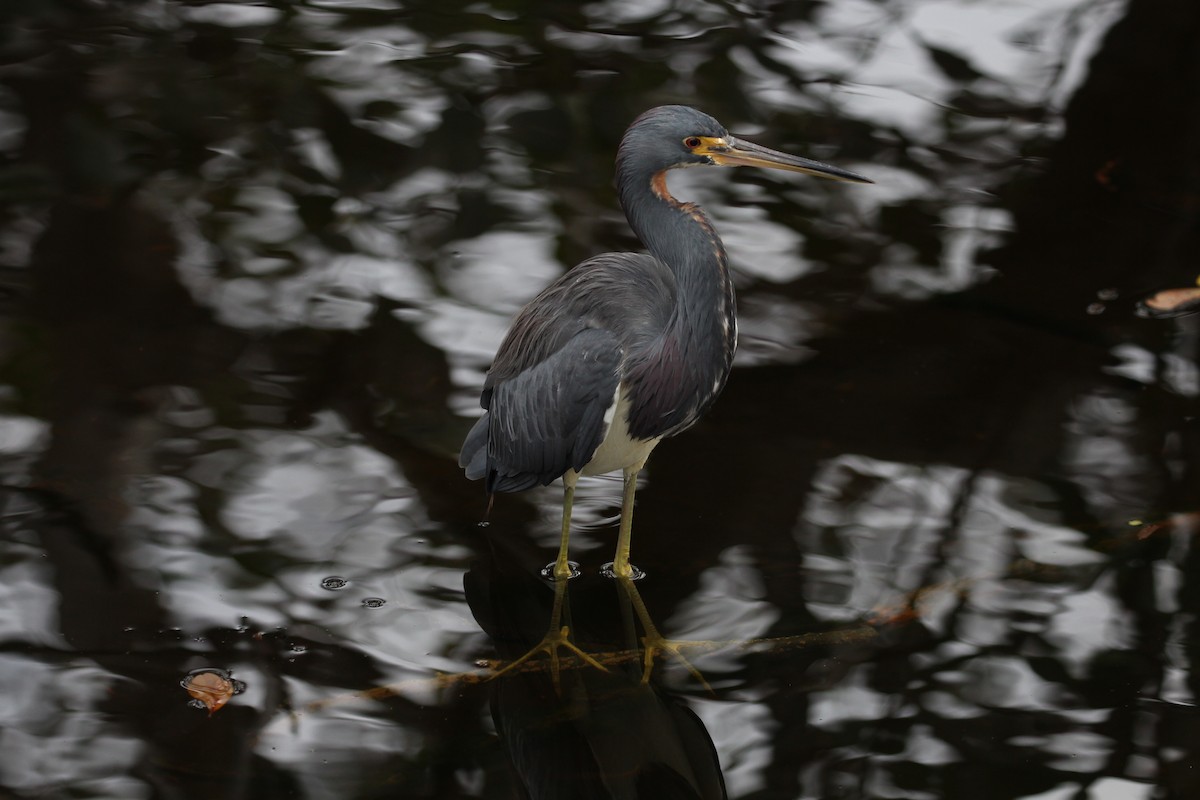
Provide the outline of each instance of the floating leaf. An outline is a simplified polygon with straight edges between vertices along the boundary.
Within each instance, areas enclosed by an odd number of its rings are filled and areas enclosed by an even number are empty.
[[[245,683],[232,677],[228,671],[214,668],[201,668],[190,672],[180,683],[187,691],[192,698],[190,704],[198,708],[206,708],[210,716],[225,705],[235,695],[244,692],[246,687]]]
[[[1138,308],[1138,313],[1143,316],[1159,318],[1170,317],[1200,311],[1200,287],[1163,290],[1140,302]]]

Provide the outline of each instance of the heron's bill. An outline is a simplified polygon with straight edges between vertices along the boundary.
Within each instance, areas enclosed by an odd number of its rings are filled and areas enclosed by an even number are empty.
[[[823,178],[847,182],[871,184],[872,180],[847,170],[820,162],[776,151],[744,140],[729,137],[724,139],[716,138],[703,138],[701,146],[693,151],[708,156],[714,164],[722,166],[749,166],[799,172]]]

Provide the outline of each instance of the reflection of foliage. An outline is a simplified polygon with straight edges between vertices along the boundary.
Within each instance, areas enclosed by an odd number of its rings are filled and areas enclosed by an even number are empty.
[[[767,121],[779,145],[838,144],[841,157],[892,163],[913,177],[887,183],[902,192],[880,208],[879,225],[895,243],[883,257],[875,287],[905,296],[967,285],[980,277],[968,267],[949,263],[942,249],[953,237],[958,260],[1005,228],[1004,218],[967,212],[983,199],[970,192],[995,164],[1012,159],[1041,128],[1012,122],[1042,117],[1045,85],[998,82],[996,66],[960,51],[911,4],[788,4],[741,11],[714,4],[541,4],[534,15],[524,3],[478,4],[451,14],[440,4],[405,4],[402,13],[369,4],[240,6],[234,4],[50,2],[7,6],[1,50],[8,64],[6,104],[11,125],[29,136],[3,138],[8,154],[0,179],[9,206],[28,209],[54,196],[113,197],[147,186],[177,209],[214,248],[203,254],[204,272],[219,280],[247,279],[273,287],[340,254],[361,253],[432,267],[453,255],[442,251],[451,243],[517,224],[536,227],[547,206],[527,190],[548,183],[556,202],[574,206],[563,218],[586,221],[602,206],[612,221],[609,158],[625,122],[651,102],[687,100],[735,122]],[[784,227],[803,231],[810,258],[843,263],[831,281],[862,283],[862,267],[877,260],[816,219],[837,213],[777,182],[751,176],[770,196],[754,201]],[[563,263],[627,242],[622,225],[587,231],[575,223],[558,244]],[[895,74],[889,53],[897,47],[923,48],[934,69]],[[953,175],[965,194],[932,198],[921,187]],[[280,311],[251,300],[262,314],[224,316],[233,324],[257,326]],[[940,220],[957,232],[942,241],[927,234]],[[1064,30],[1066,16],[1038,20],[1042,29]],[[513,156],[519,149],[539,159],[538,169]],[[548,165],[571,177],[569,183],[541,172]],[[199,292],[205,303],[220,305],[223,297]],[[283,317],[308,319],[292,307]]]
[[[48,438],[86,471],[121,463],[100,501],[133,504],[138,566],[172,591],[138,590],[139,630],[123,634],[115,611],[89,627],[98,596],[127,616],[135,603],[72,572],[87,556],[55,557],[56,585],[30,544],[6,565],[48,598],[60,591],[66,640],[132,686],[158,685],[110,643],[170,651],[170,704],[189,653],[210,646],[317,693],[394,679],[385,662],[430,629],[440,634],[402,674],[459,669],[478,643],[459,628],[464,547],[444,541],[474,522],[484,502],[460,487],[451,461],[411,442],[454,444],[447,364],[480,368],[498,339],[500,319],[555,271],[599,250],[635,247],[613,203],[611,154],[628,119],[654,102],[692,102],[765,142],[862,169],[880,185],[852,196],[810,183],[750,175],[697,179],[741,273],[744,331],[767,340],[718,413],[676,446],[688,492],[669,493],[671,465],[653,475],[664,542],[701,484],[708,529],[671,613],[693,602],[715,620],[731,612],[735,588],[759,579],[776,588],[744,604],[746,619],[779,629],[725,637],[754,644],[720,676],[764,695],[722,706],[757,710],[761,731],[762,796],[870,796],[875,789],[958,796],[1049,788],[1193,766],[1195,553],[1186,518],[1105,538],[1097,521],[1195,506],[1191,338],[1174,355],[1026,324],[1033,306],[1074,321],[1090,302],[1117,296],[1093,266],[1137,280],[1171,264],[1142,245],[1166,241],[1188,256],[1189,193],[1160,191],[1156,169],[1113,150],[1112,129],[1185,175],[1179,102],[1146,102],[1156,114],[1114,113],[1107,79],[1090,87],[1093,114],[1074,117],[1064,139],[1062,111],[1087,74],[1081,52],[1121,4],[891,0],[788,3],[491,2],[233,3],[30,0],[0,4],[0,256],[6,282],[21,283],[39,238],[42,322],[59,350],[29,333],[10,371],[29,441]],[[379,747],[401,766],[403,790],[477,768],[458,739],[485,739],[479,686],[417,678],[379,727],[433,744],[417,754]],[[994,263],[1014,299],[1012,316],[895,303],[977,287],[988,248],[1017,239],[1024,249]],[[359,606],[316,588],[329,560],[389,600],[366,625]],[[297,630],[233,632],[227,602]],[[863,457],[829,496],[816,473],[842,452]],[[1096,563],[1063,564],[1032,550],[1078,544],[1083,536]],[[837,332],[838,319],[881,300],[896,312],[855,317],[857,338]],[[30,375],[56,371],[70,378],[48,403]],[[735,535],[756,562],[712,567]],[[784,366],[816,332],[829,332],[800,371]],[[787,535],[797,508],[814,527],[801,549]],[[1014,476],[1023,494],[985,496],[995,475]],[[124,492],[132,469],[158,472],[132,500]],[[1046,188],[1043,157],[1077,159]],[[28,481],[34,443],[22,462],[7,458],[6,478]],[[146,702],[140,741],[154,743],[155,704]],[[1048,508],[1062,512],[1053,525],[1011,517]],[[838,637],[849,620],[873,621],[870,635]],[[337,719],[321,721],[326,741],[350,741]],[[1133,209],[1145,227],[1096,224]],[[371,756],[349,747],[339,758],[353,773]],[[244,697],[213,718],[224,724],[252,706]],[[956,572],[969,550],[993,569]],[[183,617],[187,629],[165,646],[156,636]],[[740,447],[713,459],[718,429]],[[1152,43],[1137,64],[1171,64]],[[36,650],[22,672],[63,658]],[[1146,92],[1176,83],[1136,73]],[[699,464],[737,465],[713,481]],[[1126,75],[1120,47],[1100,53]],[[229,330],[291,330],[252,338]],[[507,773],[490,763],[488,791]],[[877,475],[862,464],[899,465]]]

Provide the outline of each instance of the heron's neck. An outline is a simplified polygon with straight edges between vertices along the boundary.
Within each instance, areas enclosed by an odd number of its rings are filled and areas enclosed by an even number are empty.
[[[673,327],[684,328],[692,335],[716,335],[726,339],[732,335],[733,296],[724,247],[716,231],[700,207],[694,204],[681,202],[670,195],[666,187],[665,172],[645,173],[635,179],[622,181],[621,205],[635,233],[653,256],[669,268],[675,276],[677,289],[676,307],[672,319]]]
[[[654,342],[637,353],[625,377],[634,399],[627,419],[629,434],[638,440],[671,435],[694,423],[719,394],[730,371],[737,337],[734,295],[722,243],[704,213],[694,204],[680,203],[667,193],[664,174],[646,170],[630,175],[619,171],[618,184],[621,188],[621,204],[635,233],[654,257],[673,273],[675,280],[674,306],[664,329]]]

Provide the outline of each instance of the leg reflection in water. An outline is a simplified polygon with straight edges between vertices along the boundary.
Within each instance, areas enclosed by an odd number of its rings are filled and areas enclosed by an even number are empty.
[[[630,607],[635,613],[645,635],[641,636],[643,671],[641,681],[644,686],[649,682],[653,667],[655,654],[662,653],[678,660],[705,689],[712,693],[711,687],[702,675],[681,652],[683,648],[701,648],[708,649],[713,646],[710,642],[682,640],[670,640],[662,636],[652,619],[642,599],[633,579],[626,577],[614,576],[626,601],[622,608],[627,620],[627,628],[632,630],[634,621],[629,615]]]
[[[466,598],[476,618],[503,659],[513,658],[490,682],[492,718],[525,794],[532,798],[686,797],[707,800],[727,797],[715,747],[702,722],[683,699],[650,680],[654,657],[662,652],[679,658],[679,643],[662,638],[632,580],[612,581],[593,575],[547,584],[523,565],[529,560],[509,557],[505,550],[512,537],[493,537],[465,578]],[[569,649],[555,666],[552,652],[549,669],[529,651],[540,639],[542,644]],[[569,625],[573,642],[562,644],[544,627],[549,603],[559,631]],[[613,608],[614,590],[620,602]],[[700,674],[684,661],[694,676]]]

